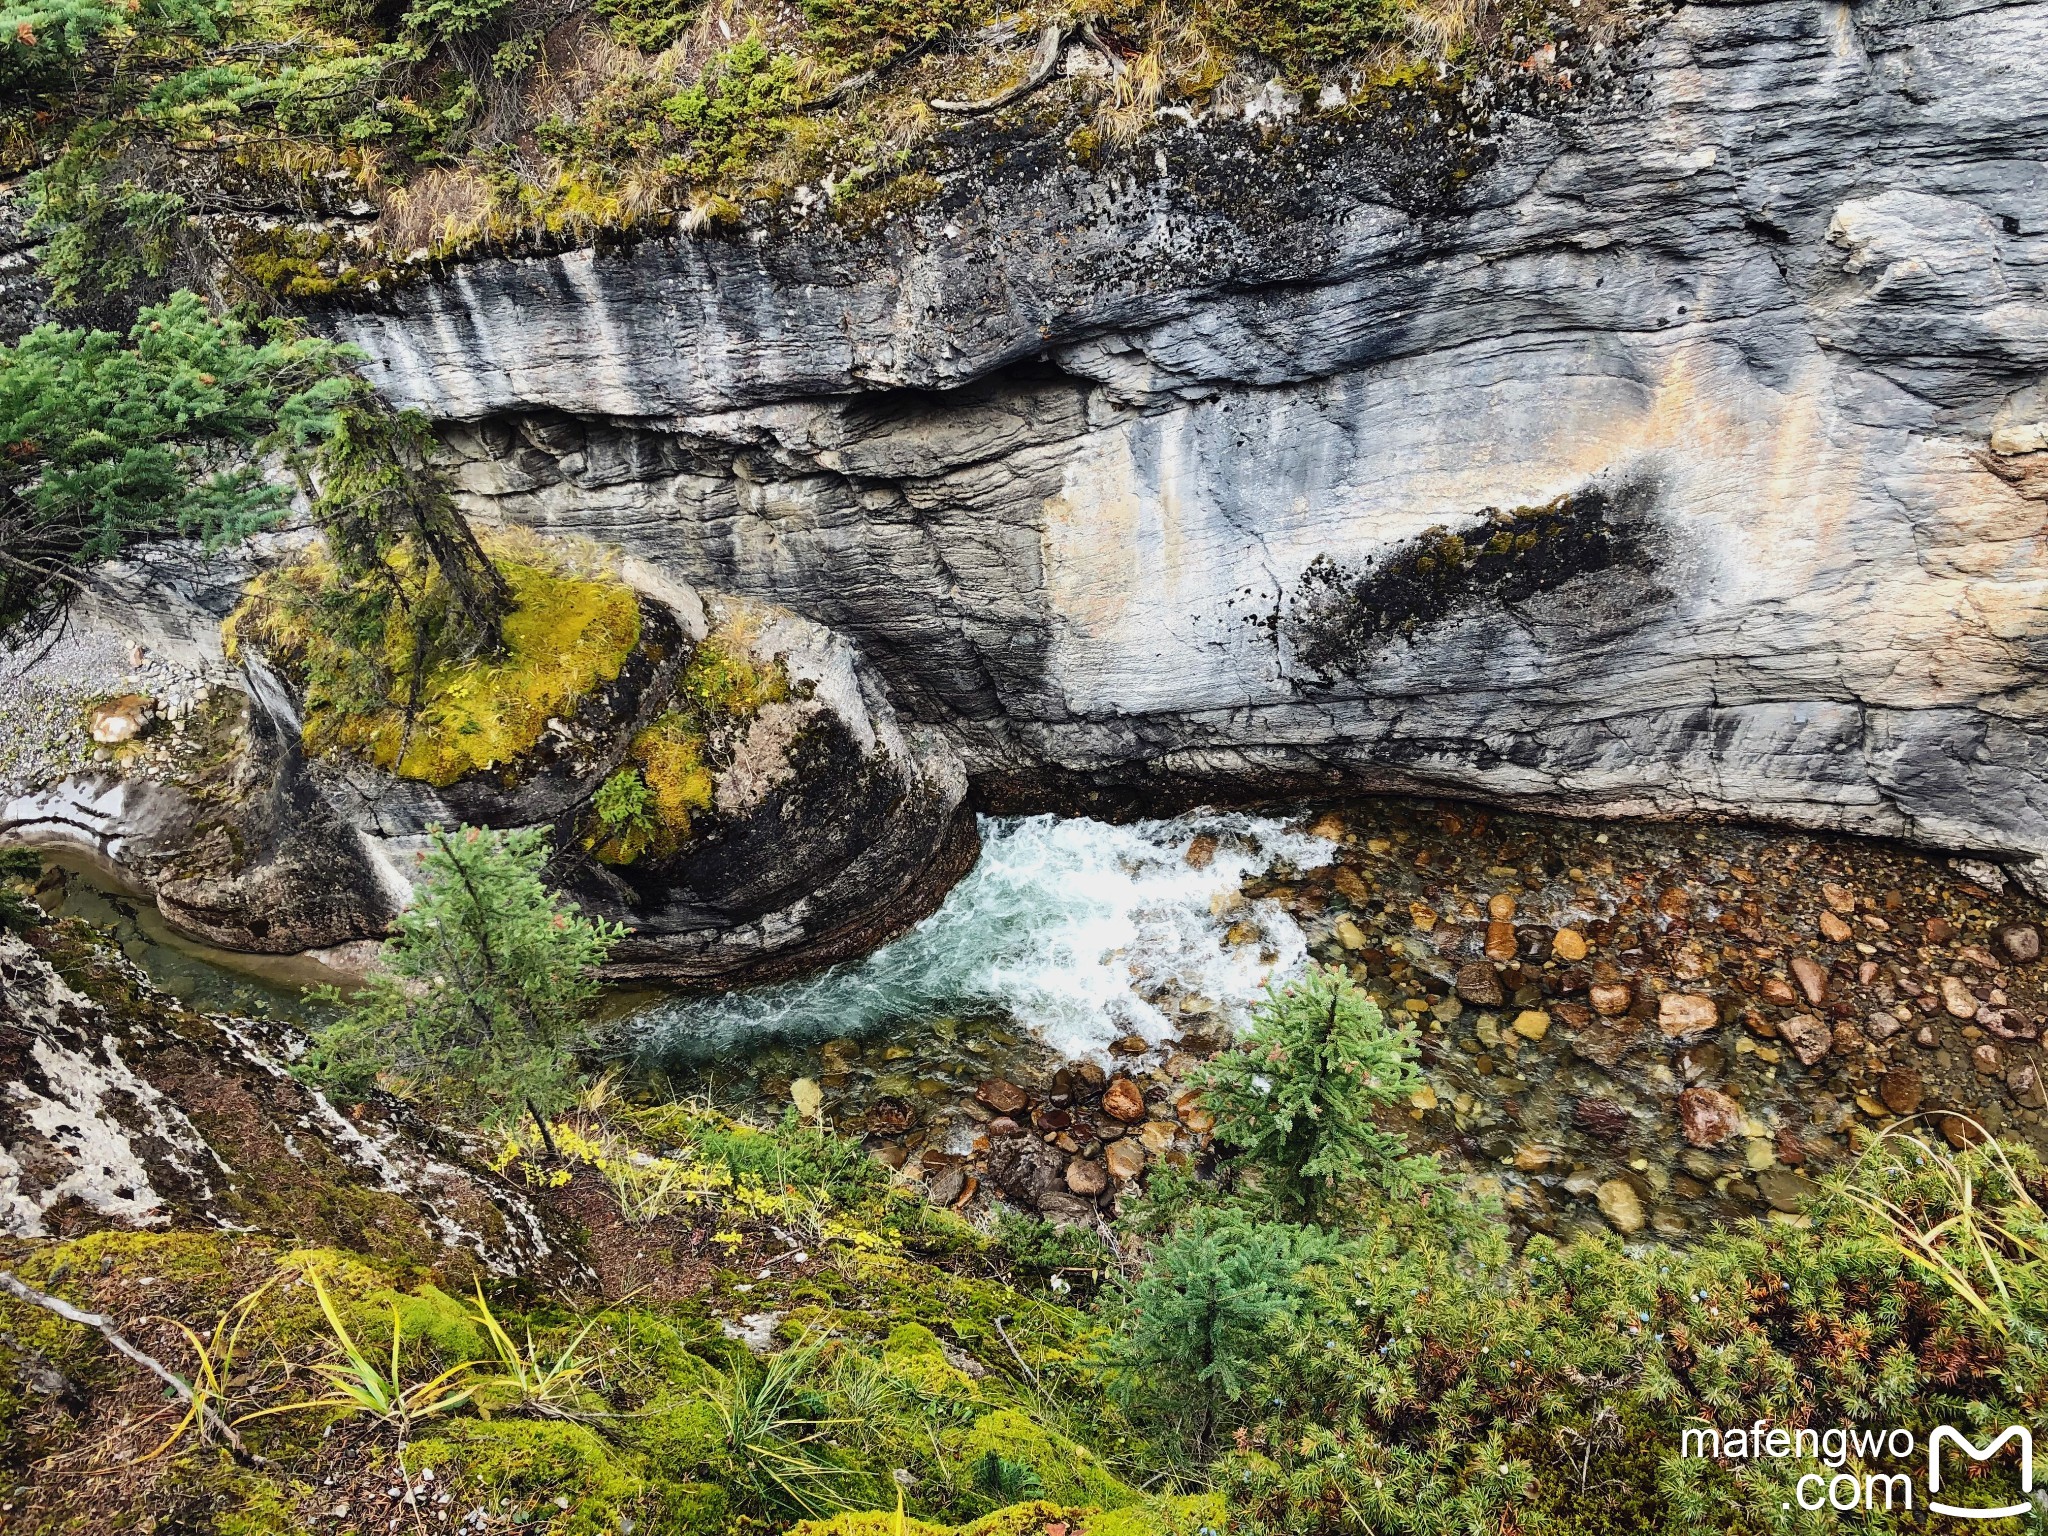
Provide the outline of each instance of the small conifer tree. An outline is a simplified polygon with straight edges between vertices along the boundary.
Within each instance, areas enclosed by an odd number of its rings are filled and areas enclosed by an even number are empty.
[[[1297,1276],[1305,1264],[1331,1256],[1336,1239],[1312,1229],[1247,1219],[1241,1212],[1201,1210],[1164,1240],[1124,1295],[1123,1324],[1112,1352],[1112,1374],[1134,1399],[1141,1398],[1163,1417],[1184,1417],[1197,1457],[1206,1454],[1220,1414],[1238,1400],[1267,1350],[1267,1330],[1291,1308],[1299,1292]]]
[[[350,999],[323,988],[325,999],[344,1005],[340,1017],[317,1032],[302,1069],[309,1080],[343,1094],[366,1094],[382,1077],[409,1080],[446,1106],[476,1109],[487,1123],[501,1123],[529,1112],[538,1119],[571,1103],[577,1084],[575,1054],[598,995],[596,972],[621,930],[586,918],[540,879],[549,851],[542,831],[435,830],[415,901],[402,915],[366,985]]]
[[[1361,1181],[1398,1197],[1413,1194],[1438,1177],[1434,1159],[1410,1153],[1402,1136],[1375,1123],[1377,1109],[1405,1100],[1422,1086],[1412,1030],[1387,1026],[1378,1007],[1337,967],[1314,967],[1300,978],[1273,986],[1257,1010],[1248,1037],[1204,1067],[1195,1081],[1214,1120],[1216,1141],[1240,1149],[1258,1168],[1265,1184],[1288,1214],[1320,1220]]]

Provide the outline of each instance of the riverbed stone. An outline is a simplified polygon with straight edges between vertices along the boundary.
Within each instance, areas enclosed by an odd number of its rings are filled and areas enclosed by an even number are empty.
[[[1143,1092],[1130,1078],[1120,1076],[1109,1081],[1102,1091],[1102,1108],[1106,1114],[1127,1124],[1137,1124],[1146,1118],[1147,1111]]]
[[[1777,1026],[1779,1033],[1791,1047],[1802,1064],[1811,1067],[1828,1054],[1833,1044],[1833,1030],[1811,1016],[1801,1014],[1779,1021]]]
[[[1819,1006],[1827,999],[1827,974],[1824,968],[1809,956],[1801,955],[1793,957],[1790,964],[1794,979],[1810,1005]]]
[[[1584,936],[1576,929],[1566,928],[1556,931],[1553,940],[1553,952],[1557,958],[1568,963],[1575,963],[1584,959],[1589,950]]]
[[[1940,989],[1943,1006],[1952,1017],[1965,1020],[1973,1020],[1983,1005],[1961,978],[1953,976],[1945,976],[1940,979]]]
[[[1477,1007],[1498,1007],[1505,1001],[1499,974],[1492,963],[1482,960],[1474,960],[1461,965],[1456,972],[1454,985],[1457,996],[1465,1002]]]
[[[1998,931],[1997,937],[2001,950],[2013,962],[2027,964],[2037,960],[2041,952],[2041,936],[2039,928],[2031,923],[2014,923],[2002,926]]]
[[[1735,1134],[1743,1119],[1740,1105],[1726,1095],[1712,1088],[1694,1087],[1684,1091],[1678,1098],[1678,1110],[1682,1135],[1690,1145],[1703,1148],[1719,1145]]]
[[[1853,915],[1856,909],[1856,899],[1854,893],[1846,887],[1833,882],[1823,881],[1820,887],[1822,898],[1831,912],[1845,917]]]
[[[1550,1027],[1550,1017],[1545,1011],[1532,1009],[1519,1012],[1509,1027],[1514,1033],[1533,1042],[1544,1038]]]
[[[1625,982],[1604,982],[1593,985],[1589,991],[1589,1001],[1595,1013],[1605,1017],[1615,1017],[1627,1013],[1633,1002],[1633,993]]]
[[[1667,1038],[1678,1039],[1710,1031],[1719,1025],[1718,1009],[1711,998],[1696,993],[1667,992],[1659,999],[1659,1027]]]
[[[2007,1072],[2006,1087],[2020,1107],[2037,1111],[2048,1107],[2048,1090],[2045,1090],[2037,1067],[2031,1063],[2017,1063]]]
[[[1896,1068],[1882,1074],[1878,1081],[1878,1094],[1885,1108],[1895,1115],[1905,1116],[1917,1113],[1923,1101],[1924,1091],[1919,1073],[1909,1068]]]
[[[1065,1182],[1069,1191],[1075,1195],[1090,1198],[1103,1194],[1108,1189],[1109,1175],[1102,1163],[1089,1158],[1076,1157],[1068,1163],[1065,1173]]]
[[[1804,1175],[1789,1169],[1775,1167],[1757,1171],[1754,1182],[1765,1200],[1775,1211],[1796,1213],[1818,1193],[1818,1187]]]
[[[1831,912],[1822,912],[1819,917],[1818,926],[1821,936],[1829,941],[1839,943],[1850,941],[1854,936],[1852,927],[1842,918]]]
[[[1105,1151],[1104,1158],[1107,1169],[1115,1180],[1126,1183],[1137,1178],[1145,1168],[1147,1161],[1146,1151],[1138,1139],[1126,1137],[1111,1144]]]
[[[1595,1202],[1612,1227],[1624,1235],[1632,1235],[1641,1231],[1647,1221],[1640,1195],[1629,1181],[1617,1178],[1600,1183],[1594,1191]]]
[[[88,717],[88,734],[93,742],[100,745],[118,745],[130,742],[142,735],[157,718],[157,704],[155,698],[137,693],[126,693],[93,706]]]
[[[1017,1085],[1004,1078],[982,1080],[975,1089],[975,1098],[986,1107],[1000,1114],[1014,1116],[1028,1108],[1031,1102],[1031,1096]]]
[[[1171,1122],[1159,1120],[1149,1120],[1139,1128],[1138,1138],[1148,1154],[1161,1157],[1174,1147],[1177,1135],[1176,1126]]]

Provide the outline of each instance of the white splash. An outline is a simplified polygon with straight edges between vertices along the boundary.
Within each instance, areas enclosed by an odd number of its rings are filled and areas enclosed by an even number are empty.
[[[1302,870],[1330,863],[1335,845],[1275,818],[1236,813],[1197,813],[1118,826],[1077,817],[983,818],[981,859],[930,919],[868,958],[801,981],[713,998],[675,1000],[658,1005],[637,1021],[649,1056],[703,1058],[763,1037],[816,1039],[881,1031],[907,1034],[941,1014],[1000,1009],[1052,1048],[1072,1058],[1101,1054],[1119,1036],[1137,1034],[1155,1043],[1177,1031],[1166,1010],[1200,998],[1235,1027],[1271,978],[1298,969],[1307,957],[1302,931],[1275,901],[1244,902],[1237,893],[1245,879],[1283,863]],[[1187,858],[1196,837],[1215,838],[1214,857],[1198,869]],[[1240,922],[1258,931],[1232,945],[1226,935]]]

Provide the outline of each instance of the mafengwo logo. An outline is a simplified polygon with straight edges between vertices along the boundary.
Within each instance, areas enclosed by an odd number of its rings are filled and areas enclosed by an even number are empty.
[[[1951,1426],[1943,1425],[1936,1428],[1929,1436],[1927,1485],[1929,1498],[1928,1508],[1933,1512],[1964,1519],[1987,1519],[2011,1517],[2028,1513],[2033,1507],[2031,1500],[1995,1507],[1980,1507],[1943,1502],[1936,1497],[1942,1490],[1942,1460],[1945,1446],[1951,1443],[1971,1459],[1980,1462],[1986,1461],[2010,1441],[2017,1440],[2019,1448],[2021,1494],[2032,1496],[2032,1443],[2030,1430],[2013,1425],[1981,1448]]]
[[[2033,1444],[2030,1429],[2011,1425],[1979,1442],[1949,1424],[1935,1427],[1924,1445],[1924,1485],[1918,1481],[1923,1451],[1915,1431],[1905,1428],[1789,1428],[1760,1422],[1723,1431],[1708,1427],[1684,1429],[1681,1435],[1681,1454],[1726,1462],[1763,1460],[1819,1463],[1825,1470],[1803,1472],[1793,1483],[1793,1498],[1785,1503],[1807,1511],[1916,1510],[1968,1521],[2004,1519],[2033,1514]],[[1972,1462],[1981,1467],[2011,1447],[2016,1452],[2019,1500],[2015,1502],[1991,1502],[2006,1493],[1971,1496],[1989,1480],[1972,1474]]]

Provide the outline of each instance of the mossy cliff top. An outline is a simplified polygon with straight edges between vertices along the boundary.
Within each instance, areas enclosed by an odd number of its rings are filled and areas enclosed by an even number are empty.
[[[1559,40],[1610,30],[1591,11],[1431,0],[1205,0],[1189,7],[1106,0],[1013,9],[936,0],[804,0],[794,7],[747,0],[611,0],[550,10],[520,1],[153,0],[134,9],[85,5],[68,24],[34,8],[1,9],[0,76],[19,105],[0,112],[0,172],[32,171],[25,190],[57,305],[87,312],[122,309],[154,288],[211,279],[235,294],[303,299],[370,294],[437,260],[484,249],[578,243],[640,229],[700,233],[727,226],[828,221],[856,240],[929,202],[963,165],[1050,154],[1088,168],[1152,161],[1142,141],[1161,125],[1214,121],[1235,142],[1297,144],[1302,124],[1383,125],[1388,144],[1428,138],[1442,176],[1475,152],[1475,105],[1505,88],[1523,105],[1567,106],[1585,94],[1585,66],[1554,69]]]

